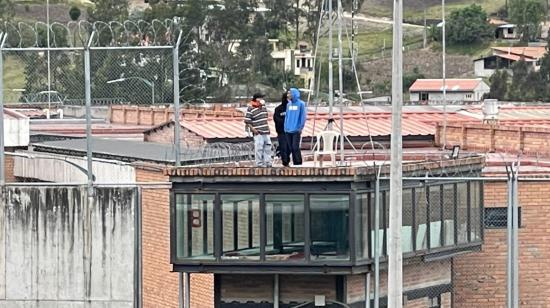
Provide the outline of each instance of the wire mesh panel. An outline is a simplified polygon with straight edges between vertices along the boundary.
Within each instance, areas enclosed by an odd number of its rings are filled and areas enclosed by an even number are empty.
[[[5,82],[4,87],[4,101],[9,104],[13,103],[32,104],[36,105],[46,103],[63,105],[68,100],[83,100],[85,95],[84,88],[84,59],[82,50],[53,50],[49,51],[43,50],[8,50],[2,51],[5,58],[3,74]],[[48,68],[48,58],[51,62]],[[48,69],[51,71],[48,77]],[[50,85],[47,84],[50,79]]]
[[[92,89],[92,105],[133,104],[173,104],[173,61],[171,48],[157,49],[148,49],[144,46],[143,49],[93,49],[90,56]]]

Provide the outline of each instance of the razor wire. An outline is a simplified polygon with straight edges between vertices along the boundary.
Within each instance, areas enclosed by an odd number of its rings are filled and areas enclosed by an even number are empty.
[[[91,22],[84,20],[78,22],[72,21],[66,23],[54,22],[49,25],[39,21],[34,23],[26,22],[4,22],[0,29],[8,35],[8,39],[5,48],[47,47],[47,32],[50,31],[50,47],[55,48],[83,47],[88,41],[93,30],[97,33],[92,46],[120,47],[133,46],[168,46],[174,44],[180,27],[176,21],[172,19],[146,21],[139,19],[137,20],[127,20],[123,22],[115,21],[106,22],[102,21]]]
[[[225,142],[218,142],[202,144],[192,144],[186,140],[182,145],[181,158],[182,165],[199,165],[209,167],[214,167],[222,165],[234,164],[241,162],[250,162],[254,160],[254,143],[252,142],[233,143]]]

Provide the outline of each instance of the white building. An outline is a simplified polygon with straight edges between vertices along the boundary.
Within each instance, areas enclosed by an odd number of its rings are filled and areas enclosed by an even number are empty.
[[[490,92],[490,87],[481,79],[446,79],[445,85],[446,91],[446,100],[449,102],[477,102],[482,100],[484,95]],[[411,102],[439,103],[443,101],[443,79],[417,79],[409,89]]]
[[[541,59],[546,53],[546,46],[531,46],[529,47],[492,47],[492,55],[474,60],[475,75],[478,77],[490,77],[497,70],[505,70],[510,74],[512,73],[511,66],[516,61],[527,61],[536,72],[540,69]]]
[[[272,45],[272,51],[271,55],[274,60],[276,69],[292,72],[297,77],[302,80],[305,88],[309,88],[311,82],[314,77],[314,57],[312,52],[307,43],[303,42],[300,42],[297,49],[282,48],[279,44],[279,39],[271,39],[269,40]]]
[[[26,147],[29,145],[30,137],[30,122],[28,117],[17,111],[4,108],[4,137],[5,147]]]

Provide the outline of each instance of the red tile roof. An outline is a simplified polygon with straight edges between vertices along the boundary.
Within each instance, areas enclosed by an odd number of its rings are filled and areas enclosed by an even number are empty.
[[[513,61],[518,61],[522,58],[518,55],[510,54],[499,54],[495,56],[506,59]]]
[[[492,47],[493,51],[497,54],[502,54],[502,53],[518,55],[519,56],[523,56],[531,58],[536,59],[542,58],[546,53],[546,47],[542,46],[544,47]]]
[[[448,92],[457,92],[472,91],[483,81],[480,79],[446,79],[445,84]],[[410,92],[429,91],[434,92],[438,92],[443,91],[443,79],[417,79],[409,89]]]
[[[4,108],[4,118],[21,119],[26,119],[27,117],[23,114],[14,110],[8,109],[9,108]]]
[[[230,139],[247,137],[242,119],[232,119],[192,120],[190,119],[180,122],[183,127],[207,139],[227,138]],[[391,134],[391,117],[372,118],[345,118],[344,123],[344,134],[348,136],[386,136]],[[403,132],[403,136],[416,135],[434,135],[435,129],[432,125],[426,124],[415,119],[411,119],[404,117],[402,122]],[[311,137],[323,131],[327,123],[328,118],[320,118],[315,121],[310,118],[306,123],[303,133],[303,137]],[[269,123],[272,137],[276,136],[274,124],[270,119]],[[339,125],[339,117],[335,117],[335,130]]]

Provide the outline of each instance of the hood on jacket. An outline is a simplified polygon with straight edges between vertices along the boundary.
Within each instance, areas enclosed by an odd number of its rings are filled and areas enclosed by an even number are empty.
[[[287,92],[286,92],[282,94],[281,100],[281,104],[282,106],[286,106],[288,102],[288,97]]]
[[[291,88],[290,91],[292,96],[292,100],[290,100],[294,103],[295,103],[300,100],[300,92],[299,90],[295,88]]]

